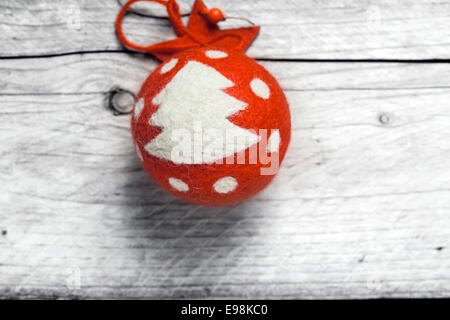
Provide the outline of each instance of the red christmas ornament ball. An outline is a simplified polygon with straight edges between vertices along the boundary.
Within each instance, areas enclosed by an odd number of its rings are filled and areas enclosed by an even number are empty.
[[[144,83],[138,95],[132,116],[131,125],[136,150],[144,168],[159,185],[176,196],[192,203],[207,206],[220,206],[238,203],[256,194],[268,185],[274,177],[285,155],[290,139],[291,128],[289,107],[285,95],[274,77],[263,67],[254,60],[239,52],[208,47],[183,51],[174,55],[155,70]]]

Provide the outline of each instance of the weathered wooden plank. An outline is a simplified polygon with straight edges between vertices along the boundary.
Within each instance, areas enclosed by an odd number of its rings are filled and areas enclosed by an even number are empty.
[[[293,117],[293,139],[280,175],[268,189],[250,201],[232,208],[207,209],[185,204],[162,191],[149,180],[133,153],[127,116],[115,116],[104,108],[105,94],[113,84],[134,91],[154,65],[146,59],[129,59],[119,53],[96,57],[36,59],[26,66],[19,61],[0,62],[1,85],[0,160],[0,242],[0,295],[10,297],[162,297],[309,298],[394,296],[399,297],[450,296],[450,169],[450,150],[448,65],[384,64],[357,64],[335,65],[265,63],[287,89]]]
[[[119,87],[137,93],[141,85],[148,75],[158,66],[159,62],[148,55],[121,53],[98,53],[96,54],[73,55],[44,59],[40,58],[32,59],[0,60],[0,95],[61,94],[83,94],[106,93],[112,89]],[[353,89],[360,90],[385,90],[438,88],[445,89],[450,88],[450,65],[445,63],[438,63],[419,65],[412,63],[309,63],[260,61],[279,81],[285,90],[316,91],[345,90]]]
[[[329,1],[312,0],[302,1],[289,0],[277,1],[244,1],[210,0],[208,5],[222,8],[229,16],[240,16],[249,18],[262,27],[261,33],[248,52],[250,56],[263,58],[346,59],[429,59],[450,57],[450,2],[434,1],[359,1],[351,0]],[[65,1],[35,0],[31,1],[7,0],[0,5],[0,41],[2,45],[0,56],[43,55],[96,50],[119,50],[122,48],[115,37],[113,23],[120,6],[116,0],[103,0],[95,1],[77,0]],[[173,34],[167,20],[131,15],[126,20],[126,31],[132,39],[145,43],[154,43],[172,38]],[[164,15],[154,3],[142,9],[156,15]],[[183,13],[188,13],[192,0],[179,0]],[[227,22],[222,26],[234,26],[237,22]]]

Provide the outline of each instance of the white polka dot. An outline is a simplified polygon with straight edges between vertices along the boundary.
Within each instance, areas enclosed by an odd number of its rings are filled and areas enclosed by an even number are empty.
[[[187,192],[189,189],[189,187],[186,183],[179,179],[171,177],[170,179],[169,177],[169,182],[172,187],[178,191],[183,192]]]
[[[222,51],[214,50],[209,50],[205,52],[205,55],[210,58],[215,59],[224,58],[228,56],[228,54]]]
[[[139,117],[144,107],[144,98],[140,98],[135,105],[134,112],[134,118],[136,121]]]
[[[167,73],[168,72],[174,68],[178,62],[178,59],[176,58],[171,60],[162,66],[161,70],[161,74]]]
[[[238,183],[236,179],[232,177],[228,176],[220,179],[215,182],[213,186],[216,192],[225,194],[235,190],[238,185]]]
[[[264,99],[268,99],[270,95],[270,90],[266,83],[261,80],[262,79],[256,78],[252,80],[250,84],[251,88],[255,95],[256,95]]]
[[[268,143],[268,151],[272,153],[273,152],[278,152],[280,143],[280,137],[279,130],[272,130]]]
[[[141,162],[143,162],[143,157],[138,146],[136,144],[135,146],[135,150],[138,157]]]

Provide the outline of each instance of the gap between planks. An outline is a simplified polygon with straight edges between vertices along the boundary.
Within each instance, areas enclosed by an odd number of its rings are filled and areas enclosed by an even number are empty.
[[[294,62],[317,63],[416,63],[420,64],[435,63],[450,63],[450,59],[444,58],[422,59],[321,59],[299,58],[274,58],[254,57],[250,57],[258,61],[277,62]],[[110,54],[117,53],[121,54],[126,53],[133,55],[148,55],[155,59],[152,55],[144,52],[131,51],[127,50],[88,50],[86,51],[78,51],[58,53],[53,54],[31,55],[4,56],[0,56],[0,60],[30,59],[40,59],[76,55],[99,54]]]

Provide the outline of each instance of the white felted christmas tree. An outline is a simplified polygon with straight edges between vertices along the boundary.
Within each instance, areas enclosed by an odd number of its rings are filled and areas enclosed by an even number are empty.
[[[195,164],[210,163],[246,149],[259,141],[259,136],[230,122],[227,118],[237,112],[246,108],[247,104],[225,93],[224,89],[234,86],[234,83],[213,68],[197,61],[189,61],[172,79],[161,92],[154,97],[152,103],[158,106],[158,110],[151,116],[150,125],[162,128],[162,132],[146,145],[145,150],[150,154],[165,159],[173,161],[172,151],[180,142],[172,138],[185,134],[192,143],[186,147],[192,151],[177,159],[176,163]]]

